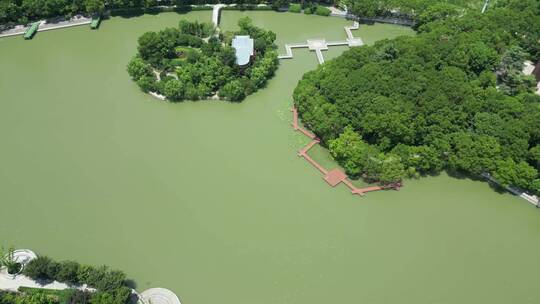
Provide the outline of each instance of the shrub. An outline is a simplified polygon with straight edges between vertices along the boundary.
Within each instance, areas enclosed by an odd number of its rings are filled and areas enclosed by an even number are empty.
[[[315,9],[314,7],[306,7],[304,10],[304,14],[313,14]]]
[[[290,4],[290,5],[288,9],[289,12],[296,13],[300,13],[302,9],[300,4]]]
[[[225,86],[219,90],[219,96],[224,98],[230,101],[238,101],[244,98],[245,96],[245,90],[240,81],[239,80],[235,80],[225,84]]]
[[[0,249],[0,267],[5,266],[7,269],[9,274],[15,274],[19,273],[22,267],[21,263],[16,262],[14,258],[14,248],[12,247],[8,249],[7,250],[2,247]]]
[[[104,271],[104,275],[100,281],[93,284],[94,287],[100,290],[112,292],[121,289],[124,285],[126,278],[125,274],[123,272],[116,270],[108,270],[107,267],[102,267],[101,270]]]
[[[71,295],[69,297],[67,303],[69,304],[73,304],[90,303],[90,299],[92,298],[92,294],[89,292],[76,289],[75,289]]]
[[[48,270],[51,263],[55,263],[51,259],[45,256],[39,256],[35,259],[30,261],[25,267],[22,273],[35,280],[49,280],[53,279],[49,276]]]
[[[137,83],[143,92],[147,92],[156,90],[156,80],[154,77],[150,76],[144,76],[137,80]]]
[[[59,264],[59,269],[56,278],[59,281],[65,282],[71,284],[77,284],[79,283],[78,276],[77,276],[80,266],[78,263],[71,261],[64,261]]]
[[[12,274],[17,274],[21,271],[22,267],[23,266],[19,263],[9,263],[7,267],[8,273],[14,275]]]
[[[138,80],[142,77],[146,75],[152,75],[151,67],[143,61],[140,57],[136,56],[129,62],[127,70],[129,75],[131,76],[133,80],[137,81]]]
[[[56,280],[56,278],[60,270],[60,264],[57,262],[51,260],[51,262],[47,265],[46,274],[47,272],[47,277],[51,280]]]
[[[327,8],[322,6],[317,6],[315,12],[316,15],[325,16],[329,16],[331,12],[330,9]]]
[[[208,37],[214,33],[214,27],[211,23],[207,23],[203,22],[199,23],[198,21],[190,22],[186,20],[181,20],[179,23],[179,28],[181,33],[196,36],[202,38]]]

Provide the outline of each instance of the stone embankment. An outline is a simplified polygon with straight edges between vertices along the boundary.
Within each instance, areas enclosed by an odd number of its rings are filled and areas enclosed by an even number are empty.
[[[45,20],[41,20],[39,28],[38,27],[38,32],[57,29],[65,28],[84,25],[91,23],[91,18],[86,17],[78,15],[68,20],[63,20],[55,22],[48,22]],[[19,35],[23,35],[29,26],[19,25],[11,29],[0,32],[0,38]]]

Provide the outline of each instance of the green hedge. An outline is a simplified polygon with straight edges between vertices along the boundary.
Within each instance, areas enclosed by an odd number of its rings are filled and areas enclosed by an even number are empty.
[[[290,5],[288,9],[289,12],[296,13],[300,13],[302,9],[300,4],[290,4]]]
[[[313,14],[315,9],[314,7],[308,7],[304,9],[304,14]]]
[[[45,289],[41,288],[19,287],[18,291],[19,293],[17,296],[24,302],[26,298],[40,299],[40,301],[46,300],[45,301],[50,303],[67,304],[74,303],[70,301],[75,293],[75,290],[71,289],[59,290]],[[34,303],[33,301],[29,303]]]
[[[31,261],[24,268],[23,273],[27,276],[35,280],[42,281],[56,281],[72,285],[81,285],[85,284],[98,290],[92,294],[92,298],[97,298],[94,302],[104,304],[109,303],[113,304],[127,303],[132,290],[127,286],[125,274],[121,271],[111,270],[105,266],[96,267],[87,265],[82,265],[73,261],[67,261],[57,262],[45,256],[38,256],[38,258]]]
[[[317,15],[324,16],[329,16],[331,13],[330,9],[327,8],[323,6],[317,6],[315,10],[315,14]]]

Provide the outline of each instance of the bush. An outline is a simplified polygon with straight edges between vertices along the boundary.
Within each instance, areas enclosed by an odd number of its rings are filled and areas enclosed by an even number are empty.
[[[64,261],[59,264],[59,269],[56,278],[59,281],[71,284],[78,284],[79,282],[78,277],[78,273],[80,266],[78,263],[71,261]]]
[[[152,75],[151,67],[143,61],[140,57],[136,56],[129,62],[127,70],[132,79],[136,81],[140,79],[141,77],[145,76]]]
[[[288,9],[289,12],[296,13],[300,13],[302,9],[300,4],[290,4],[290,5]]]
[[[304,10],[304,14],[313,14],[315,9],[314,7],[306,7]]]
[[[179,24],[179,28],[181,33],[195,36],[202,38],[208,37],[214,33],[214,28],[213,24],[209,23],[201,22],[200,24],[198,21],[192,22],[190,22],[186,20],[180,20]]]
[[[49,280],[53,279],[49,276],[49,266],[54,262],[49,258],[45,256],[39,256],[35,259],[30,261],[25,267],[23,271],[23,274],[35,280]]]
[[[240,81],[239,80],[235,80],[226,84],[224,87],[219,90],[219,96],[225,98],[226,100],[233,101],[238,101],[244,98],[245,96],[245,90]]]
[[[17,274],[21,271],[22,267],[21,263],[10,263],[9,265],[8,263],[7,269],[8,273],[14,275],[12,274]]]
[[[131,293],[131,289],[127,286],[125,274],[121,271],[111,270],[107,266],[94,267],[86,265],[81,265],[77,262],[71,261],[56,262],[45,256],[41,256],[29,262],[24,269],[24,274],[35,280],[54,280],[68,284],[79,285],[85,284],[92,288],[96,288],[96,292],[90,293],[77,290],[72,290],[58,291],[59,300],[52,302],[48,301],[43,303],[84,304],[88,303],[97,304],[120,304],[129,303]],[[41,293],[42,289],[21,289],[24,295],[14,294],[16,297],[19,296],[35,295],[37,291]],[[42,303],[42,302],[15,302],[4,302],[0,293],[0,304],[9,303]]]
[[[330,9],[327,8],[322,6],[317,6],[315,12],[316,15],[325,16],[329,16],[331,13]]]

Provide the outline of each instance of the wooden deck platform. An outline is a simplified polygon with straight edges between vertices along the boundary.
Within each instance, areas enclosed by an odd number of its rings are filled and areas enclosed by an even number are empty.
[[[307,145],[298,151],[298,156],[302,157],[324,175],[323,178],[332,188],[343,182],[351,191],[352,194],[356,194],[362,196],[368,192],[391,189],[397,190],[401,187],[401,183],[397,183],[386,185],[365,187],[363,188],[358,188],[352,184],[347,175],[340,169],[336,168],[329,171],[309,156],[308,151],[314,146],[321,142],[314,134],[300,126],[298,122],[298,114],[297,109],[293,106],[291,110],[293,114],[293,121],[292,125],[294,130],[302,133],[309,138],[312,139]]]

